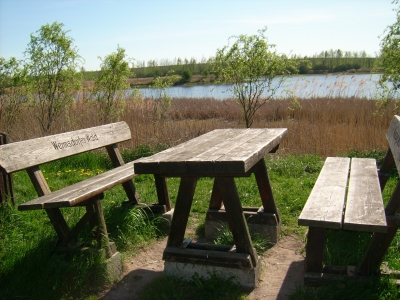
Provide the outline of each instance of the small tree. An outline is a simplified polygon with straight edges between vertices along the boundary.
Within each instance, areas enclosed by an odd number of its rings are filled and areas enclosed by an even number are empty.
[[[1,57],[0,58],[0,130],[10,134],[13,126],[19,115],[22,110],[23,106],[26,101],[25,90],[24,86],[26,83],[26,71],[20,67],[21,63],[13,57],[8,60],[8,61]]]
[[[130,87],[127,81],[128,77],[132,76],[127,57],[126,59],[125,49],[118,46],[117,51],[107,56],[103,59],[99,57],[102,61],[100,75],[95,81],[93,92],[93,96],[99,106],[99,115],[102,123],[108,123],[117,120],[123,112],[124,108],[124,90]]]
[[[228,90],[232,91],[242,109],[246,127],[248,128],[252,126],[254,116],[257,110],[265,104],[276,92],[281,85],[289,69],[296,69],[296,62],[292,62],[283,55],[279,55],[271,49],[275,46],[269,44],[265,35],[267,28],[258,31],[258,35],[243,35],[231,37],[230,39],[235,38],[234,43],[217,50],[216,56],[212,63],[213,70],[217,77],[217,81],[233,85]],[[275,84],[272,80],[279,75]]]
[[[385,107],[389,103],[391,98],[395,97],[398,92],[400,88],[400,8],[394,9],[396,13],[396,22],[386,28],[384,37],[381,42],[381,59],[378,67],[383,69],[383,72],[380,76],[379,84],[383,89],[383,94],[378,96],[380,98],[378,102],[378,106]],[[386,85],[389,81],[393,85],[391,86]],[[400,1],[393,1],[394,4],[398,4]]]
[[[168,71],[167,75],[163,77],[156,77],[153,81],[151,87],[156,95],[153,97],[154,101],[155,115],[156,119],[162,121],[166,119],[169,113],[171,105],[171,98],[167,95],[166,89],[174,85],[174,83],[180,80],[180,76],[176,75],[173,70]]]
[[[26,60],[26,67],[28,78],[27,88],[31,100],[31,104],[35,111],[35,116],[40,123],[42,134],[48,134],[58,117],[65,113],[69,106],[75,98],[76,92],[80,89],[82,82],[82,77],[79,70],[81,63],[81,58],[78,54],[77,50],[73,45],[73,39],[67,36],[68,31],[63,30],[64,24],[55,22],[43,26],[37,31],[37,35],[31,34],[31,39],[25,52]]]

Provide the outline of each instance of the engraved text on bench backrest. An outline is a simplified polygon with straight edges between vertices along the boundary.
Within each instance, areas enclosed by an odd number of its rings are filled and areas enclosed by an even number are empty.
[[[92,150],[131,139],[130,129],[125,122],[119,122],[70,132],[34,139],[4,145],[0,147],[0,166],[9,173],[35,166],[69,156]]]

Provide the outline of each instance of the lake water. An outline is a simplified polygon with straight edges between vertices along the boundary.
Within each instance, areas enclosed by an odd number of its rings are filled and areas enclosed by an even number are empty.
[[[309,75],[288,77],[276,93],[275,98],[285,98],[292,94],[299,98],[336,97],[349,97],[364,98],[372,99],[378,90],[377,83],[379,79],[379,74],[350,74],[346,75],[336,74],[325,74],[323,75]],[[196,85],[187,87],[183,86],[177,86],[166,89],[167,94],[173,98],[213,98],[221,100],[234,97],[229,90],[229,85]],[[157,97],[155,91],[149,88],[139,88],[145,98]],[[274,79],[276,84],[279,79]]]

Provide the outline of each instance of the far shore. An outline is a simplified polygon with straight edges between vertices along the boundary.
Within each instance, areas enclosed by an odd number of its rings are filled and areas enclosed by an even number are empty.
[[[346,72],[330,73],[328,71],[314,72],[310,72],[306,74],[297,74],[294,76],[306,76],[323,75],[325,76],[331,74],[341,74],[345,75],[362,74],[376,73],[380,73],[380,69],[378,72],[373,72],[373,68],[364,68],[357,70],[353,69]],[[190,81],[183,84],[182,83],[178,83],[175,85],[180,86],[205,85],[210,84],[215,84],[215,76],[212,74],[206,76],[200,75],[193,75]],[[140,87],[150,87],[153,82],[154,77],[143,77],[139,78],[129,78],[128,82],[131,88]],[[83,83],[86,88],[90,88],[94,86],[94,80],[88,80]]]

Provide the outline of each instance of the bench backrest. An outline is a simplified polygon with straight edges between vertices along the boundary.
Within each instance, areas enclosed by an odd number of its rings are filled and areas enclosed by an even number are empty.
[[[0,146],[0,165],[2,169],[9,173],[25,169],[62,158],[96,149],[121,142],[131,139],[131,133],[128,125],[124,122],[114,123],[75,131],[12,143]]]
[[[396,115],[395,115],[392,120],[387,133],[386,136],[387,139],[389,144],[389,147],[392,153],[394,161],[398,170],[400,171],[400,117]]]

